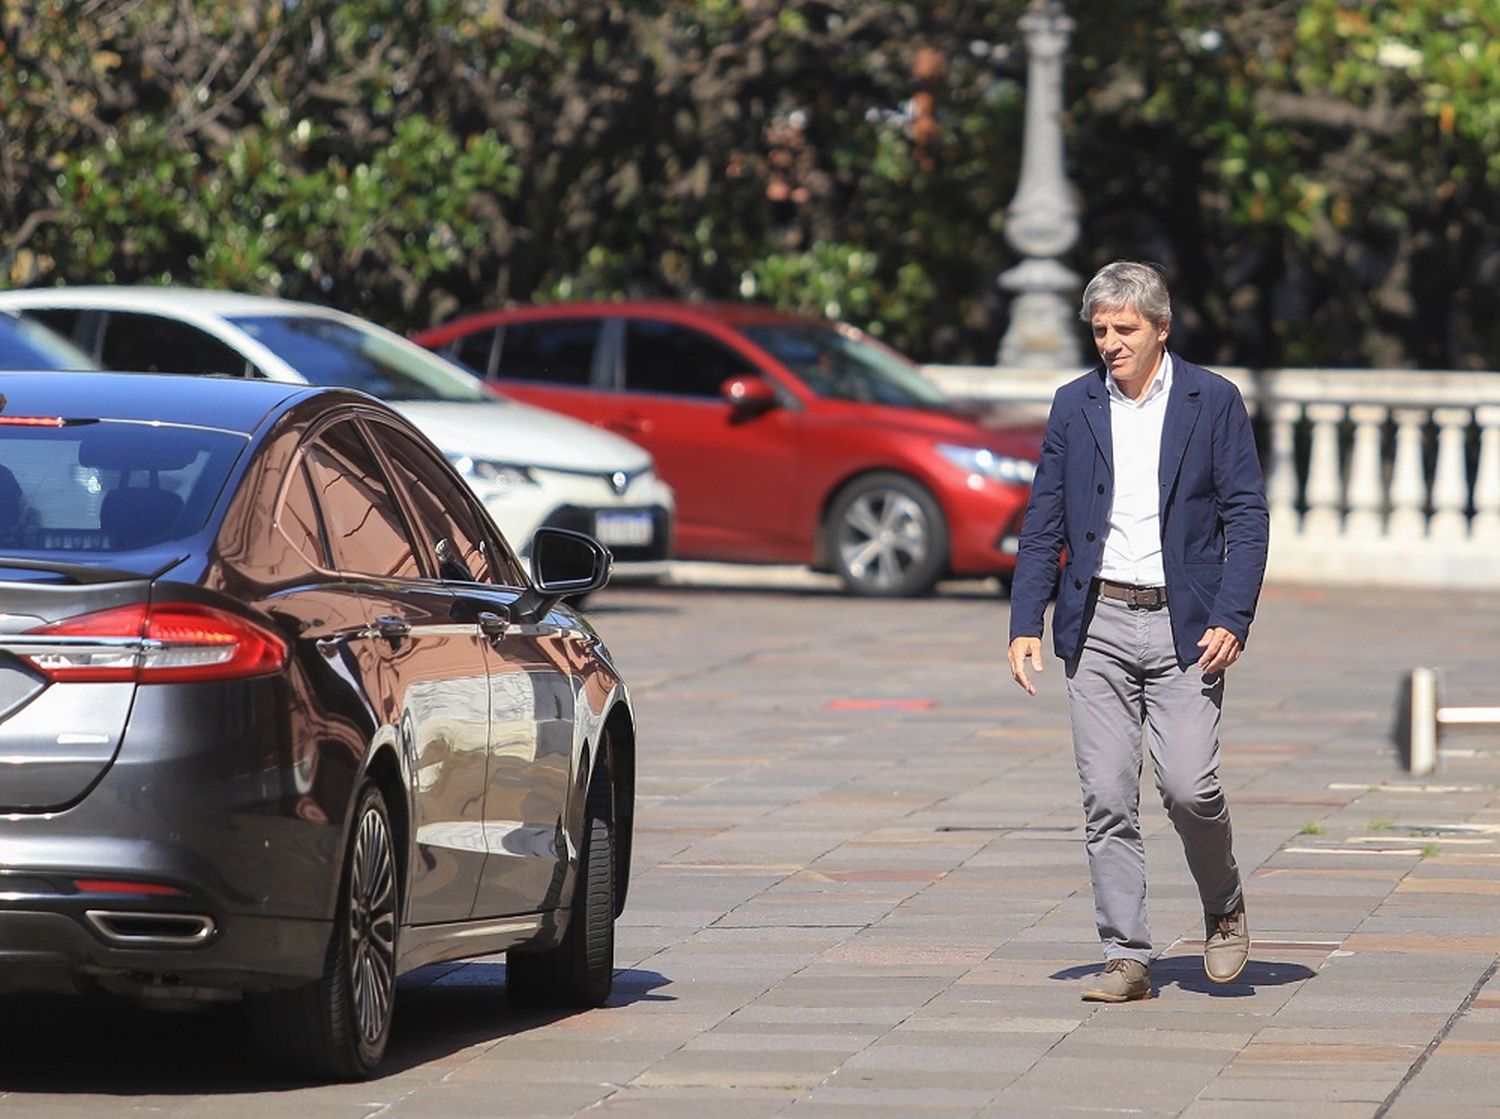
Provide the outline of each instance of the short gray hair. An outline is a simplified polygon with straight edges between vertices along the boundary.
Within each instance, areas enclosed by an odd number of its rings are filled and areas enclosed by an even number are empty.
[[[1091,322],[1096,310],[1130,307],[1153,324],[1170,324],[1172,317],[1170,297],[1162,271],[1159,266],[1133,261],[1115,261],[1101,268],[1090,281],[1084,291],[1080,316],[1084,322]]]

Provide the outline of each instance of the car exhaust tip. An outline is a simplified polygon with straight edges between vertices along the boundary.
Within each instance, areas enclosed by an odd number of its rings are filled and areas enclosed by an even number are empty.
[[[192,947],[206,943],[217,928],[212,917],[200,914],[156,913],[129,911],[87,910],[85,915],[96,933],[113,945],[124,947]]]

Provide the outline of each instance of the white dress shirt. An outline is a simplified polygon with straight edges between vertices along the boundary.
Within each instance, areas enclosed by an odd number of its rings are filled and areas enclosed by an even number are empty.
[[[1110,408],[1114,479],[1113,501],[1105,537],[1099,577],[1110,581],[1145,586],[1165,585],[1160,530],[1159,464],[1163,428],[1171,382],[1172,362],[1165,350],[1157,374],[1138,401],[1129,400],[1106,371]]]

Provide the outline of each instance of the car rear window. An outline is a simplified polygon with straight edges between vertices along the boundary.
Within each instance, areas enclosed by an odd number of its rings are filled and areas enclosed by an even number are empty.
[[[129,551],[184,539],[202,529],[232,466],[248,442],[244,435],[212,429],[122,421],[65,421],[59,426],[29,426],[9,417],[0,420],[0,550],[10,554],[21,552],[105,553]]]

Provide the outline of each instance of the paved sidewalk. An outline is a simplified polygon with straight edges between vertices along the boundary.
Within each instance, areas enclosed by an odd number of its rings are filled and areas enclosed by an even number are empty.
[[[828,593],[816,579],[694,570],[699,587],[619,587],[599,594],[592,615],[632,681],[642,725],[638,833],[631,899],[619,931],[619,981],[610,1007],[571,1017],[540,1019],[505,1004],[499,960],[425,970],[403,987],[388,1074],[368,1085],[292,1088],[267,1082],[201,1023],[114,1013],[100,1020],[30,1004],[26,1037],[12,1007],[0,1056],[0,1115],[109,1114],[363,1116],[1011,1116],[1500,1116],[1500,732],[1447,736],[1439,774],[1417,781],[1400,772],[1387,740],[1400,674],[1419,664],[1443,667],[1449,704],[1500,703],[1500,596],[1269,589],[1247,655],[1228,677],[1224,766],[1256,948],[1239,982],[1218,988],[1201,974],[1201,915],[1176,839],[1145,778],[1152,922],[1160,946],[1152,1001],[1115,1007],[1081,1003],[1078,993],[1099,967],[1060,664],[1049,659],[1036,700],[1022,694],[1002,667],[1008,608],[987,587],[965,583],[922,602],[859,602]],[[233,1039],[231,1017],[211,1021]]]

